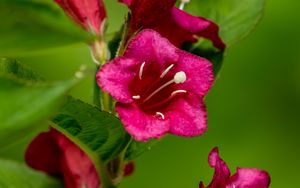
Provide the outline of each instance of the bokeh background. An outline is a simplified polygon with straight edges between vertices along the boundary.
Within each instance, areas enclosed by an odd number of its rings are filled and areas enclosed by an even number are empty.
[[[250,36],[231,48],[227,50],[226,57],[223,68],[213,88],[206,99],[209,116],[209,129],[205,135],[197,138],[190,139],[168,136],[142,156],[136,160],[136,170],[133,176],[125,179],[119,187],[124,188],[173,188],[198,187],[199,181],[203,180],[207,185],[210,181],[214,171],[208,167],[207,156],[212,147],[218,146],[222,157],[234,172],[236,167],[255,167],[267,170],[272,177],[271,188],[300,187],[299,177],[300,159],[300,14],[300,1],[294,0],[267,0],[265,15],[262,21]],[[81,64],[86,64],[92,68],[89,49],[84,44],[53,50],[35,56],[25,57],[20,57],[19,60],[31,66],[49,80],[59,80],[71,77]],[[117,5],[110,0],[106,0],[109,14],[109,20],[114,20],[109,27],[110,32],[116,30],[121,22],[126,11],[124,7]],[[88,77],[80,86],[71,91],[72,95],[88,102],[92,102],[92,77]],[[24,147],[13,146],[2,151],[6,156],[16,153],[14,157],[21,161]]]

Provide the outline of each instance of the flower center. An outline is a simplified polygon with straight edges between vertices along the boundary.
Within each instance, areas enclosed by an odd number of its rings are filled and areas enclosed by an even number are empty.
[[[140,109],[147,113],[150,113],[160,119],[165,119],[164,112],[166,108],[174,98],[179,97],[186,94],[188,92],[182,89],[178,89],[179,84],[181,84],[185,82],[187,78],[186,73],[183,71],[174,72],[174,64],[169,65],[167,68],[162,71],[156,67],[150,66],[152,65],[145,62],[143,62],[138,70],[138,77],[134,79],[133,83],[131,83],[131,91],[133,95],[132,97]]]

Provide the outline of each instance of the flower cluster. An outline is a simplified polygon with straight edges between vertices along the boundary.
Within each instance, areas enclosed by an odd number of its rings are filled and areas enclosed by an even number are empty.
[[[125,37],[121,43],[125,49],[120,52],[116,58],[106,63],[100,67],[96,75],[96,80],[101,89],[111,95],[116,101],[115,109],[127,132],[137,141],[147,142],[151,139],[157,139],[167,134],[172,134],[185,137],[192,137],[201,135],[207,131],[207,115],[204,98],[209,91],[214,81],[213,66],[209,60],[192,54],[181,49],[184,44],[197,42],[200,37],[205,38],[211,41],[215,47],[221,50],[225,50],[225,45],[219,35],[219,27],[211,21],[204,18],[191,15],[182,10],[185,0],[180,8],[175,7],[176,0],[118,0],[130,8],[129,24],[124,33]],[[31,167],[45,172],[51,175],[62,177],[67,188],[79,188],[83,187],[96,188],[102,184],[98,174],[97,169],[86,153],[64,135],[52,128],[48,133],[42,133],[30,144],[26,153],[26,162]],[[226,164],[219,156],[218,149],[214,148],[209,155],[209,165],[216,170],[212,181],[206,188],[268,188],[270,181],[268,173],[257,169],[245,168],[238,168],[236,173],[232,177]],[[101,48],[93,46],[93,52],[100,57],[104,56],[102,50],[105,42],[103,39],[106,14],[102,0],[55,0],[69,16],[83,28],[88,31],[101,37]],[[133,172],[133,164],[129,163],[124,169],[125,176]],[[201,181],[200,188],[205,188]]]

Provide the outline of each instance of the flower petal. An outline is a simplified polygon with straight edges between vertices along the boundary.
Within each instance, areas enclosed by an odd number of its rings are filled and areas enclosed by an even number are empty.
[[[121,58],[117,58],[106,64],[101,67],[96,76],[96,79],[98,84],[103,90],[107,92],[113,97],[120,102],[125,103],[129,103],[133,102],[133,100],[131,94],[129,90],[129,85],[132,80],[136,75],[136,71],[139,66],[142,62],[140,62],[134,59],[125,58],[123,57],[119,57]]]
[[[169,12],[175,4],[176,0],[125,0],[121,0],[124,4],[128,5],[132,13],[131,24],[131,28],[133,31],[137,30],[141,28],[152,28],[159,24],[159,23],[158,19],[163,18],[169,14]]]
[[[166,68],[166,63],[172,62],[176,62],[177,61],[179,57],[176,50],[176,47],[169,42],[166,38],[164,38],[158,33],[153,30],[149,29],[145,29],[135,36],[130,42],[130,43],[127,48],[124,55],[126,57],[133,58],[137,59],[142,62],[154,62],[163,66],[165,66],[162,68]]]
[[[204,133],[207,129],[207,117],[205,105],[202,99],[201,99],[192,93],[188,93],[188,95],[183,98],[180,98],[171,103],[167,109],[167,113],[165,114],[166,120],[169,120],[170,124],[170,130],[169,132],[176,135],[189,137],[198,136]]]
[[[56,140],[57,144],[61,149],[62,155],[60,159],[61,169],[64,177],[64,181],[67,188],[83,188],[81,187],[98,188],[100,183],[96,169],[92,161],[79,147],[69,140],[66,136],[59,132],[54,129],[51,129],[52,136]]]
[[[230,177],[230,171],[228,167],[224,161],[220,158],[218,148],[215,148],[210,152],[208,160],[210,166],[216,169],[214,174],[213,179],[207,188],[225,188],[228,181]]]
[[[49,175],[53,175],[56,176],[61,175],[60,164],[60,157],[61,153],[59,148],[49,132],[45,132],[47,133],[42,133],[37,136],[30,144],[27,149],[25,155],[25,160],[28,165],[33,168],[37,170],[43,171],[49,174]]]
[[[169,128],[169,121],[160,119],[153,114],[149,114],[142,112],[139,108],[134,105],[130,104],[126,104],[118,103],[116,105],[116,111],[117,111],[122,122],[123,123],[126,130],[135,140],[140,141],[147,141],[152,138],[159,138],[161,137],[168,132]]]
[[[264,171],[258,169],[252,168],[237,168],[237,172],[230,178],[230,182],[227,186],[231,187],[240,188],[268,188],[270,183],[270,177],[268,173]]]
[[[51,128],[49,132],[43,133],[37,136],[29,146],[26,152],[26,163],[33,168],[39,170],[46,172],[51,175],[59,176],[63,176],[65,185],[68,188],[81,188],[85,186],[85,185],[90,188],[98,188],[100,184],[100,181],[94,165],[88,156],[76,145],[61,133],[56,130]]]
[[[180,57],[178,61],[177,67],[177,71],[184,71],[186,75],[187,79],[184,83],[182,83],[180,87],[181,87],[189,91],[191,91],[198,95],[203,96],[207,94],[212,85],[214,80],[213,69],[213,65],[207,60],[198,56],[188,53],[184,51],[180,50],[178,53],[180,54]]]
[[[216,24],[209,20],[205,19],[204,18],[191,15],[175,7],[172,10],[172,16],[177,25],[185,30],[189,33],[189,38],[193,38],[193,35],[197,35],[199,37],[203,37],[208,39],[212,41],[215,47],[219,48],[220,49],[224,49],[225,45],[222,40],[219,36],[219,28]],[[187,42],[188,38],[187,38],[182,42]],[[189,41],[192,42],[194,41]]]

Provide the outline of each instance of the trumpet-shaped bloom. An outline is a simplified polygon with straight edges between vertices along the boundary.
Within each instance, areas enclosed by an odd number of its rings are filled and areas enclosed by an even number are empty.
[[[55,2],[59,4],[64,11],[76,22],[85,29],[91,32],[95,32],[97,34],[102,35],[103,33],[104,21],[106,17],[106,13],[104,5],[102,1],[103,0],[55,0]]]
[[[98,188],[100,184],[100,180],[95,167],[91,160],[81,149],[62,134],[54,129],[52,129],[48,132],[42,133],[36,137],[33,141],[29,146],[26,152],[25,159],[27,164],[33,168],[47,173],[54,176],[63,177],[66,188],[80,188],[84,187],[93,188]]]
[[[225,162],[221,159],[219,155],[218,148],[215,148],[210,152],[208,161],[210,166],[213,168],[215,168],[215,172],[213,178],[211,182],[206,188],[268,188],[270,183],[270,178],[268,173],[264,171],[258,169],[252,168],[237,168],[237,172],[235,174],[231,175],[228,167]],[[205,188],[204,183],[200,182],[200,183],[200,188]]]
[[[26,162],[29,166],[33,168],[47,173],[50,175],[63,178],[66,188],[80,188],[84,187],[91,188],[99,188],[101,182],[98,175],[95,167],[93,163],[89,157],[76,145],[65,136],[63,134],[52,128],[51,128],[49,132],[45,132],[38,135],[30,144],[26,152],[25,157]],[[124,172],[123,176],[128,176],[132,174],[134,170],[134,162],[128,162],[124,168]]]
[[[174,7],[176,0],[118,0],[125,4],[129,7],[131,11],[131,15],[130,30],[129,35],[133,35],[138,30],[147,28],[156,30],[163,36],[169,39],[176,46],[180,47],[186,42],[196,42],[199,37],[203,37],[208,39],[212,41],[215,47],[220,49],[224,49],[225,45],[219,36],[219,28],[216,24],[211,21],[201,17],[197,17],[189,14],[175,7]]]
[[[206,131],[207,120],[206,115],[206,110],[203,98],[210,88],[213,82],[212,64],[208,60],[188,53],[177,48],[164,38],[158,33],[152,30],[143,30],[130,42],[123,56],[119,57],[104,65],[97,74],[97,80],[100,87],[105,91],[109,93],[117,100],[116,109],[125,128],[136,140],[142,141],[146,141],[152,138],[159,138],[167,133],[189,137],[200,135]]]

